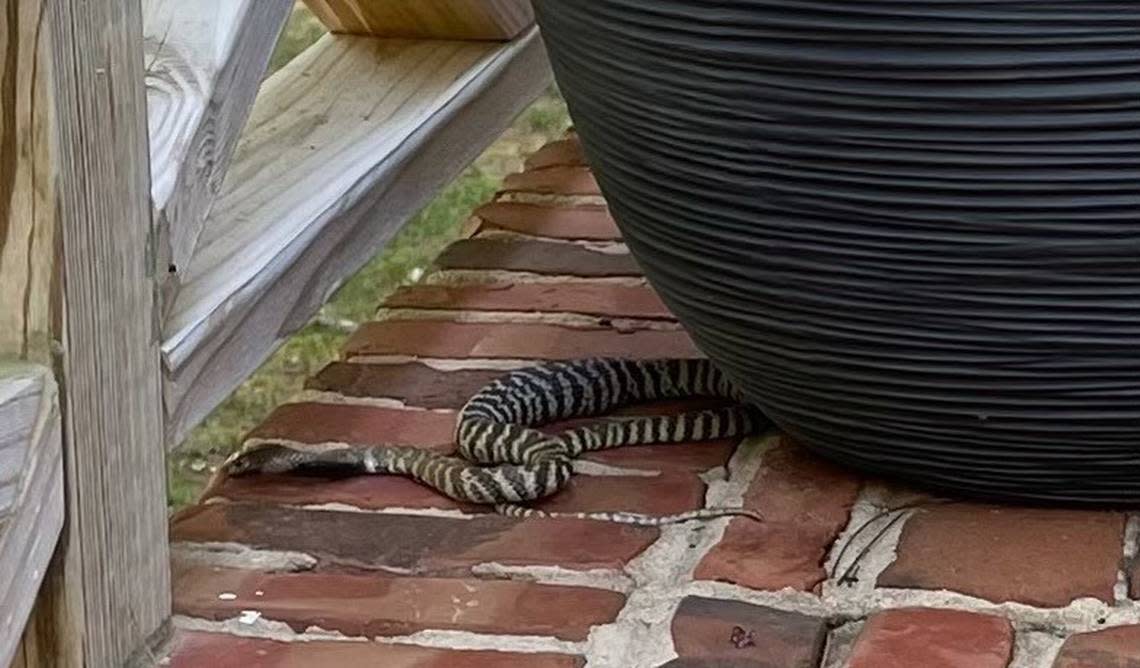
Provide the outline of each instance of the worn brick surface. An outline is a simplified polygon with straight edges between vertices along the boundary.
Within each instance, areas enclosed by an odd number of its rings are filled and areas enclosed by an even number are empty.
[[[503,192],[518,192],[570,196],[595,196],[600,195],[599,187],[592,173],[588,168],[580,166],[571,166],[567,167],[551,167],[543,169],[531,170],[509,175],[504,179]]]
[[[637,469],[665,471],[676,470],[702,473],[721,466],[726,466],[737,446],[737,441],[732,439],[705,442],[648,446],[632,446],[585,454],[581,458],[613,466]]]
[[[690,597],[682,602],[673,620],[672,628],[675,650],[680,658],[670,666],[728,666],[734,668],[817,668],[826,638],[827,626],[823,619],[732,601]]]
[[[597,512],[612,511],[635,512],[653,515],[667,515],[702,508],[705,494],[705,485],[693,472],[667,471],[653,477],[601,476],[575,475],[565,488],[555,495],[533,505],[538,508],[553,512]]]
[[[1118,513],[954,504],[923,509],[906,522],[898,549],[898,559],[879,576],[879,586],[908,588],[947,589],[994,601],[1015,601],[1044,607],[1065,606],[1077,597],[1094,597],[1110,603],[1122,555],[1125,516]]]
[[[521,654],[486,651],[460,651],[368,642],[346,642],[318,641],[290,643],[220,634],[191,632],[178,632],[172,643],[172,651],[165,665],[175,668],[336,668],[351,668],[359,666],[373,666],[387,668],[501,668],[506,665],[515,668],[581,668],[585,663],[582,657],[548,654]]]
[[[355,444],[390,444],[413,445],[443,452],[452,451],[457,413],[442,411],[420,411],[349,404],[301,402],[282,405],[273,411],[267,420],[250,433],[250,438],[287,439],[307,443],[334,441]]]
[[[785,438],[778,447],[764,455],[763,466],[744,497],[745,506],[760,511],[766,520],[762,523],[739,518],[732,521],[722,540],[701,562],[695,572],[695,578],[726,581],[757,589],[776,590],[788,587],[809,591],[827,577],[822,565],[832,544],[847,522],[860,485],[856,477],[820,459]]]
[[[621,234],[607,207],[601,206],[562,207],[518,202],[495,202],[476,209],[474,215],[483,221],[485,229],[500,229],[533,236],[559,239],[605,241],[621,239]]]
[[[305,475],[260,475],[226,479],[210,490],[208,498],[216,497],[233,500],[262,502],[304,506],[336,504],[371,510],[395,508],[419,509],[460,510],[473,513],[488,511],[474,504],[462,504],[410,479],[398,476],[373,476],[365,475],[322,479]]]
[[[1013,650],[1013,629],[1008,621],[998,617],[961,611],[928,609],[900,609],[874,614],[865,624],[853,648],[848,668],[883,668],[889,666],[912,666],[926,668],[1005,668],[1011,659]]]
[[[540,169],[557,166],[583,166],[587,164],[584,152],[579,139],[575,138],[562,139],[548,144],[527,158],[525,165],[528,170]]]
[[[467,519],[313,510],[245,503],[221,503],[195,507],[178,515],[171,524],[172,540],[192,542],[237,542],[259,549],[299,551],[317,557],[322,565],[395,570],[424,575],[463,575],[474,565],[493,562],[509,565],[561,566],[572,569],[618,568],[644,550],[657,538],[659,530],[586,520],[555,520],[542,518],[519,520],[490,515]]]
[[[1140,626],[1133,625],[1107,629],[1095,632],[1074,635],[1065,640],[1052,668],[1140,668]]]
[[[592,625],[611,623],[624,604],[624,596],[614,592],[579,587],[555,586],[519,581],[404,577],[334,573],[302,573],[268,574],[254,571],[197,567],[177,567],[174,574],[174,608],[176,613],[220,621],[239,616],[243,610],[256,610],[269,620],[284,622],[300,633],[313,625],[353,637],[401,636],[432,629],[468,631],[478,633],[550,636],[573,641],[585,640]]]
[[[400,289],[385,302],[385,307],[481,311],[505,311],[559,313],[576,313],[604,317],[673,320],[672,316],[654,292],[648,286],[629,286],[610,283],[579,283],[565,284],[525,283],[500,283],[485,285],[447,286],[419,285]]]
[[[369,323],[361,327],[350,339],[345,348],[347,358],[364,355],[404,355],[441,358],[539,359],[552,360],[576,359],[600,354],[637,359],[662,357],[695,358],[703,357],[684,331],[619,331],[607,328],[576,328],[542,324],[511,324],[457,323],[434,321],[388,321]]]
[[[555,276],[568,276],[594,278],[641,276],[641,270],[632,256],[626,253],[603,252],[580,245],[538,240],[474,238],[454,242],[437,259],[436,266],[444,270],[501,270]]]
[[[342,504],[364,509],[409,508],[459,509],[472,513],[491,513],[490,507],[455,502],[449,498],[411,480],[395,476],[357,476],[332,480],[318,480],[302,476],[266,475],[227,479],[211,492],[211,496],[247,501],[259,501],[296,505]],[[673,514],[702,507],[705,485],[694,473],[669,471],[654,477],[604,476],[575,475],[565,488],[552,497],[531,505],[548,511],[566,512],[622,511],[660,515]]]
[[[499,370],[465,370],[441,371],[419,363],[395,364],[357,364],[345,362],[334,362],[323,369],[305,384],[307,389],[334,392],[353,397],[384,398],[399,400],[414,408],[459,410],[474,393],[506,372]]]

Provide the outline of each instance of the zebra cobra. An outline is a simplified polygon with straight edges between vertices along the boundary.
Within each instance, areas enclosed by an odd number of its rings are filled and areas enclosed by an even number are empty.
[[[737,515],[760,519],[757,513],[741,508],[708,508],[662,517],[622,512],[550,513],[520,505],[553,495],[564,487],[572,474],[573,460],[583,453],[630,445],[677,443],[757,434],[771,424],[759,410],[744,403],[736,387],[709,360],[635,360],[595,358],[575,361],[547,363],[511,372],[477,392],[461,409],[455,434],[460,457],[444,456],[417,448],[397,446],[346,447],[323,451],[298,450],[279,443],[261,443],[231,458],[221,469],[230,476],[318,469],[364,474],[388,474],[408,476],[458,501],[493,506],[498,513],[519,517],[566,517],[603,520],[653,526]],[[650,401],[706,397],[730,400],[729,405],[668,416],[605,417],[599,421],[550,433],[536,428],[569,419],[599,416],[622,406]]]

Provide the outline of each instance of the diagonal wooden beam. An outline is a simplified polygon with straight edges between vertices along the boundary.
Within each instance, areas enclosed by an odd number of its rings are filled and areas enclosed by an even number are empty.
[[[247,119],[277,41],[295,0],[143,0],[144,44],[152,185],[158,265],[168,273],[162,280],[167,299],[172,299],[210,208],[220,190],[237,140]]]
[[[175,445],[288,336],[306,324],[333,291],[380,249],[423,206],[510,125],[511,120],[549,85],[552,74],[536,27],[509,43],[383,39],[329,34],[266,82],[239,148],[222,196],[213,210],[167,321],[163,346],[168,440]]]

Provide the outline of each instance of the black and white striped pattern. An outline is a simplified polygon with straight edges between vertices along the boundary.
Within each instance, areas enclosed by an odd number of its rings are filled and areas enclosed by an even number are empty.
[[[339,468],[357,472],[407,475],[459,501],[494,505],[499,513],[515,516],[550,516],[519,505],[550,496],[564,487],[572,474],[572,460],[585,452],[631,445],[677,443],[751,435],[768,426],[768,420],[756,409],[743,403],[735,386],[707,360],[661,360],[641,361],[596,358],[569,362],[554,362],[511,372],[478,392],[461,410],[456,435],[460,457],[446,457],[416,448],[385,446],[343,449],[320,453],[302,452],[282,446],[259,447],[238,456],[227,465],[230,476],[250,472],[280,472],[305,468]],[[601,415],[623,406],[654,401],[697,397],[723,398],[734,402],[728,406],[667,416],[608,417],[597,422],[549,434],[536,428],[560,421]],[[740,509],[704,509],[667,517],[650,517],[627,513],[575,513],[565,516],[652,525],[733,515],[756,515]]]

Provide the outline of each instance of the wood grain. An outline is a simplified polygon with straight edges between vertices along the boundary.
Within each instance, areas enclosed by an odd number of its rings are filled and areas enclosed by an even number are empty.
[[[41,582],[47,569],[64,520],[63,475],[60,414],[56,384],[49,368],[25,363],[1,363],[0,368],[0,666],[8,666],[16,653],[26,620],[33,606]]]
[[[231,167],[223,193],[210,216],[169,319],[163,344],[168,440],[175,443],[253,371],[286,336],[303,326],[339,285],[369,259],[443,186],[472,161],[551,80],[545,50],[535,28],[511,43],[405,41],[329,35],[266,82]]]
[[[57,289],[55,196],[51,150],[52,106],[50,47],[45,26],[47,6],[39,0],[0,0],[0,665],[27,665],[21,651],[21,636],[60,533],[64,510],[60,412],[55,380],[51,375],[54,295]],[[39,365],[13,361],[32,360]]]
[[[43,28],[45,6],[41,0],[0,0],[0,356],[34,360],[46,364],[50,364],[51,298],[54,271],[55,239],[54,197],[50,148],[51,100],[46,37]]]
[[[306,3],[316,16],[333,32],[388,37],[448,39],[507,40],[515,38],[535,22],[530,0],[307,0]]]
[[[177,290],[179,271],[191,255],[211,204],[219,193],[227,167],[265,72],[276,43],[294,0],[143,0],[144,40],[153,205],[157,232],[158,267],[165,267],[164,292],[169,297]]]
[[[24,662],[30,666],[120,666],[171,614],[157,320],[155,316],[147,126],[143,72],[142,20],[138,1],[90,0],[83,2],[53,2],[43,29],[50,34],[55,121],[53,174],[57,184],[61,263],[62,358],[57,366],[62,374],[67,522],[23,644]]]

